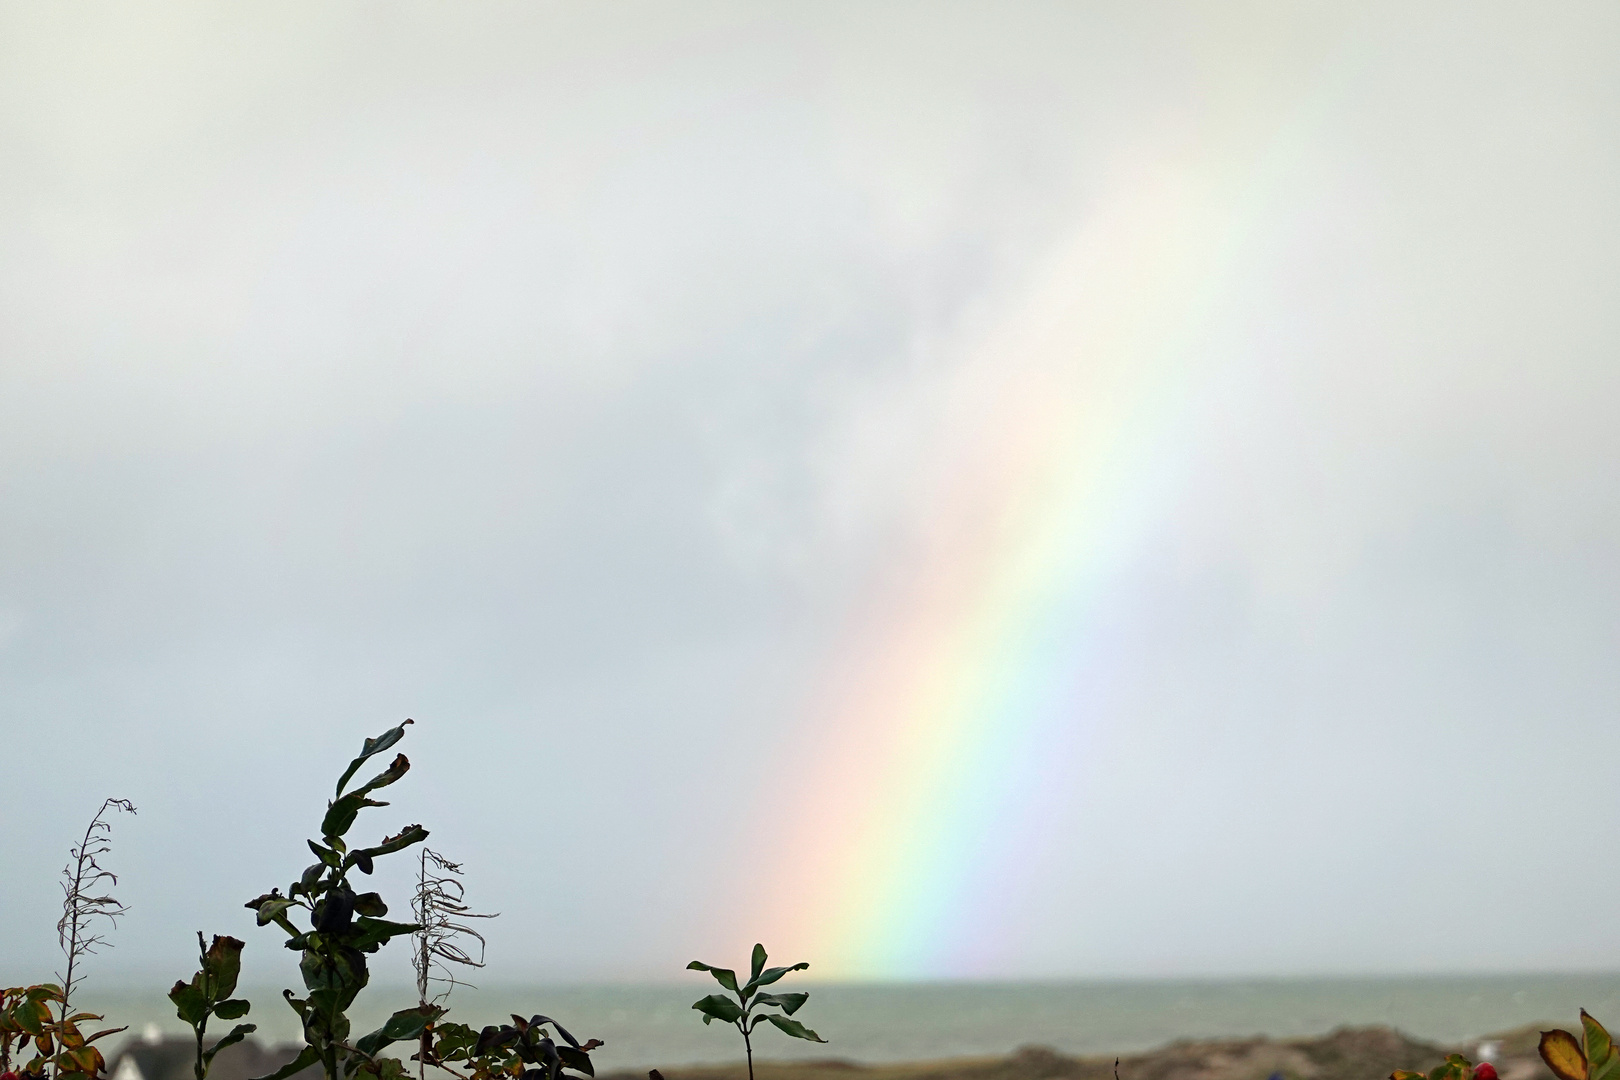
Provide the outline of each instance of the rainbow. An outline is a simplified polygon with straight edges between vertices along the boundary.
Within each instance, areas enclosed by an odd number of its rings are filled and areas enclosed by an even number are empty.
[[[1106,594],[1147,530],[1165,513],[1194,457],[1189,404],[1208,365],[1199,340],[1231,302],[1229,285],[1260,227],[1290,144],[1286,122],[1271,140],[1214,158],[1206,153],[1140,154],[1090,206],[1080,227],[961,353],[963,379],[938,457],[943,493],[933,504],[935,529],[901,581],[878,591],[834,662],[812,724],[808,767],[798,766],[800,819],[789,829],[772,824],[770,848],[778,854],[763,908],[770,939],[825,978],[862,979],[994,974],[1020,933],[1007,899],[1029,885],[1029,866],[1054,839],[1044,834],[1107,712]]]

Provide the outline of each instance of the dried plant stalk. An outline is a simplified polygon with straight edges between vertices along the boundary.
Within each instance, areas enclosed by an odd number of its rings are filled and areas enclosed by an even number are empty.
[[[475,929],[461,920],[496,918],[499,913],[475,913],[466,905],[461,866],[424,847],[420,855],[418,887],[413,898],[413,919],[421,928],[415,935],[415,965],[419,997],[424,1004],[442,1001],[456,985],[471,985],[457,979],[450,964],[466,967],[484,967],[485,938]],[[445,984],[445,988],[429,999],[429,986],[435,983]],[[471,941],[477,941],[478,956],[475,960],[470,953]]]
[[[474,913],[466,903],[461,866],[424,846],[419,857],[419,879],[412,903],[413,917],[419,928],[414,935],[414,963],[420,1002],[423,1006],[442,1003],[457,985],[471,986],[456,977],[454,967],[480,968],[484,966],[485,938],[465,920],[496,918],[498,913]],[[431,1028],[423,1032],[418,1060],[419,1077],[425,1076],[425,1066],[432,1061]],[[432,984],[442,984],[444,988],[430,998],[429,991]],[[479,955],[474,960],[470,950],[475,940]]]
[[[97,920],[105,920],[110,925],[116,925],[116,919],[129,909],[110,895],[97,895],[104,887],[117,884],[117,877],[99,864],[98,859],[111,851],[111,826],[106,817],[110,810],[136,814],[135,806],[127,799],[108,798],[92,819],[79,845],[70,848],[68,865],[64,867],[61,886],[64,893],[63,914],[57,926],[60,946],[66,958],[66,973],[58,975],[62,991],[61,1009],[64,1017],[71,1015],[70,1000],[82,977],[79,967],[82,959],[108,944],[105,935],[96,930]]]

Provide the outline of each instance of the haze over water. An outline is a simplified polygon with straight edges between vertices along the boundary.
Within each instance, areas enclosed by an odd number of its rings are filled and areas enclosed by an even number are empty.
[[[825,1046],[765,1035],[756,1042],[763,1059],[826,1059],[877,1062],[1007,1054],[1024,1045],[1042,1045],[1075,1055],[1108,1055],[1155,1048],[1174,1039],[1262,1035],[1282,1038],[1323,1034],[1342,1025],[1385,1024],[1447,1046],[1532,1023],[1571,1017],[1584,1005],[1599,1016],[1620,1015],[1620,976],[1533,976],[1464,978],[1043,983],[921,983],[880,985],[814,984],[802,1018],[831,1041]],[[578,1038],[602,1038],[607,1044],[592,1055],[601,1068],[630,1069],[740,1059],[741,1053],[734,1030],[702,1026],[690,1003],[708,990],[691,986],[493,987],[457,995],[454,1005],[464,1023],[501,1022],[505,1014],[484,1012],[492,1002],[558,1017]],[[91,996],[138,1032],[148,1021],[178,1032],[172,1011],[159,995],[104,994]],[[269,988],[253,991],[261,1038],[298,1041],[296,1019]],[[387,1006],[359,1012],[371,1025],[385,1019]],[[410,992],[377,988],[378,995],[402,1004]]]

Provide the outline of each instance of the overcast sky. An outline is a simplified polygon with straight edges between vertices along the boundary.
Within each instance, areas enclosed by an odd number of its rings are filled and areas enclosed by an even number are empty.
[[[1084,321],[1127,307],[1140,327],[1177,327],[1152,361],[1171,401],[1132,434],[1141,468],[1092,463],[1140,497],[1116,555],[1095,565],[1071,739],[1049,741],[1042,782],[1001,792],[1016,874],[964,852],[954,880],[983,901],[943,946],[849,975],[981,977],[1441,971],[1618,967],[1615,761],[1620,752],[1620,249],[1620,9],[1611,4],[1125,4],[25,4],[0,5],[0,739],[0,963],[14,981],[45,979],[55,965],[56,871],[102,797],[132,798],[110,859],[131,912],[94,970],[110,981],[186,965],[195,928],[248,937],[255,978],[282,979],[292,962],[240,904],[297,876],[330,785],[362,739],[410,715],[413,772],[361,832],[421,820],[468,869],[501,979],[672,978],[690,957],[738,954],[761,933],[815,965],[816,892],[786,921],[770,819],[813,834],[826,808],[834,687],[904,634],[884,622],[966,514],[955,478],[1019,428],[985,422],[980,402],[1068,396],[1083,426],[1097,364],[1132,376],[1135,352],[1025,355],[1023,327],[1043,303]],[[1160,250],[1209,256],[1186,291],[1151,286]]]

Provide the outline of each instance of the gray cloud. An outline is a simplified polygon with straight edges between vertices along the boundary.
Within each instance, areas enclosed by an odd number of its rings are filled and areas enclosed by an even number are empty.
[[[160,19],[115,8],[4,8],[0,68],[0,709],[9,811],[0,839],[8,966],[42,975],[52,956],[52,874],[71,833],[105,793],[133,797],[143,814],[116,826],[131,915],[104,972],[172,967],[193,927],[242,931],[240,900],[289,877],[327,783],[364,734],[413,714],[416,772],[389,813],[424,821],[473,868],[475,897],[506,913],[491,937],[501,977],[664,976],[751,913],[713,880],[750,872],[754,840],[719,829],[740,794],[795,805],[794,775],[759,777],[820,737],[814,696],[837,672],[852,625],[952,521],[956,455],[976,445],[976,404],[1035,370],[982,344],[1134,162],[1178,163],[1235,206],[1256,189],[1224,293],[1188,352],[1162,503],[1102,590],[1095,698],[1109,718],[1083,756],[1056,762],[1044,862],[989,907],[1005,919],[948,974],[1094,974],[1613,966],[1602,864],[1583,893],[1538,885],[1548,859],[1577,861],[1616,819],[1599,777],[1617,742],[1616,428],[1615,16],[1602,6],[1300,12],[1278,6],[691,8],[315,6],[236,11],[172,4]]]

